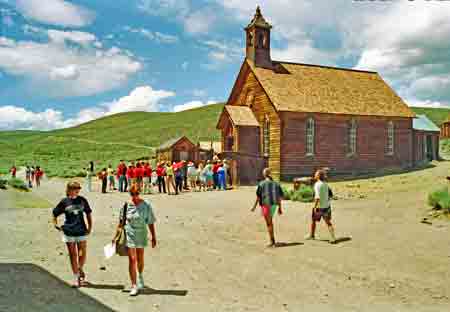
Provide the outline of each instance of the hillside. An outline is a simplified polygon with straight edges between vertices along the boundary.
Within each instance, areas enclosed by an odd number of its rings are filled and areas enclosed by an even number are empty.
[[[82,174],[82,168],[91,160],[98,162],[98,166],[103,166],[111,162],[115,164],[121,159],[135,159],[152,155],[154,149],[167,140],[176,136],[185,135],[194,141],[219,140],[221,134],[215,129],[219,114],[223,108],[223,104],[215,104],[196,109],[175,113],[159,113],[137,112],[123,113],[106,117],[83,124],[76,127],[45,132],[35,131],[10,131],[0,132],[0,170],[4,171],[14,163],[19,166],[30,164],[43,166],[49,176],[59,176],[68,177]]]
[[[449,118],[450,114],[450,109],[440,108],[431,108],[415,107],[411,107],[413,111],[417,114],[423,114],[425,115],[431,120],[439,127],[443,122]]]

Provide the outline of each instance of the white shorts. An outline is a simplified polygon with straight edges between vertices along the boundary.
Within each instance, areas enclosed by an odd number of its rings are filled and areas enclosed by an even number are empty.
[[[68,236],[63,234],[62,241],[65,243],[77,243],[82,242],[87,240],[87,236],[78,236],[74,237],[72,236]]]

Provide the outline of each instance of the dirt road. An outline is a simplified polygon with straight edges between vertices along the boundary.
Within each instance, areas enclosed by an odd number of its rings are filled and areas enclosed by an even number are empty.
[[[432,226],[418,222],[427,213],[426,194],[450,172],[450,162],[440,162],[433,168],[406,174],[360,181],[333,183],[335,193],[355,194],[333,202],[333,213],[338,237],[352,239],[333,246],[324,241],[303,241],[308,225],[311,205],[285,202],[285,214],[275,219],[276,236],[285,246],[273,249],[264,248],[268,242],[261,214],[249,212],[254,198],[254,189],[248,188],[224,192],[187,193],[177,197],[154,195],[145,197],[153,203],[157,218],[158,248],[146,250],[146,282],[150,288],[136,298],[130,298],[121,288],[128,287],[127,260],[118,256],[106,261],[102,255],[103,247],[112,237],[120,206],[128,197],[123,194],[84,193],[93,207],[94,229],[88,244],[88,261],[86,269],[91,286],[80,290],[69,289],[61,280],[66,281],[71,277],[66,251],[59,234],[49,225],[51,209],[9,209],[4,199],[5,193],[0,191],[0,233],[3,244],[0,254],[0,311],[55,311],[80,311],[356,311],[450,311],[450,222],[443,220],[434,220]],[[64,180],[53,179],[45,182],[42,187],[34,192],[56,203],[64,193]],[[319,238],[329,239],[324,224],[319,227]]]

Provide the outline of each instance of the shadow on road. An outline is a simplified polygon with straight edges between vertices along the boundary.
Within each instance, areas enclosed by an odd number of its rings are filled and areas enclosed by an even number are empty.
[[[34,264],[0,263],[0,311],[8,311],[12,312],[27,311],[40,311],[88,312],[110,312],[114,310],[76,289],[71,288],[68,284],[44,269]]]
[[[290,247],[292,247],[304,245],[304,243],[296,242],[287,243],[283,242],[278,242],[275,244],[275,248]]]

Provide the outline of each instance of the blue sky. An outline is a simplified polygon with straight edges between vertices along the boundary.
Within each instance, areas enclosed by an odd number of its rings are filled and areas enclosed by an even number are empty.
[[[243,1],[238,0],[46,0],[0,0],[0,129],[50,129],[71,126],[99,117],[125,111],[176,111],[226,100],[244,57],[243,29],[252,18],[257,4],[261,6],[264,16],[274,26],[272,36],[272,57],[279,60],[376,70],[409,105],[443,107],[450,107],[450,55],[450,3],[421,1],[359,2],[348,0],[286,0],[281,2],[276,0]]]

